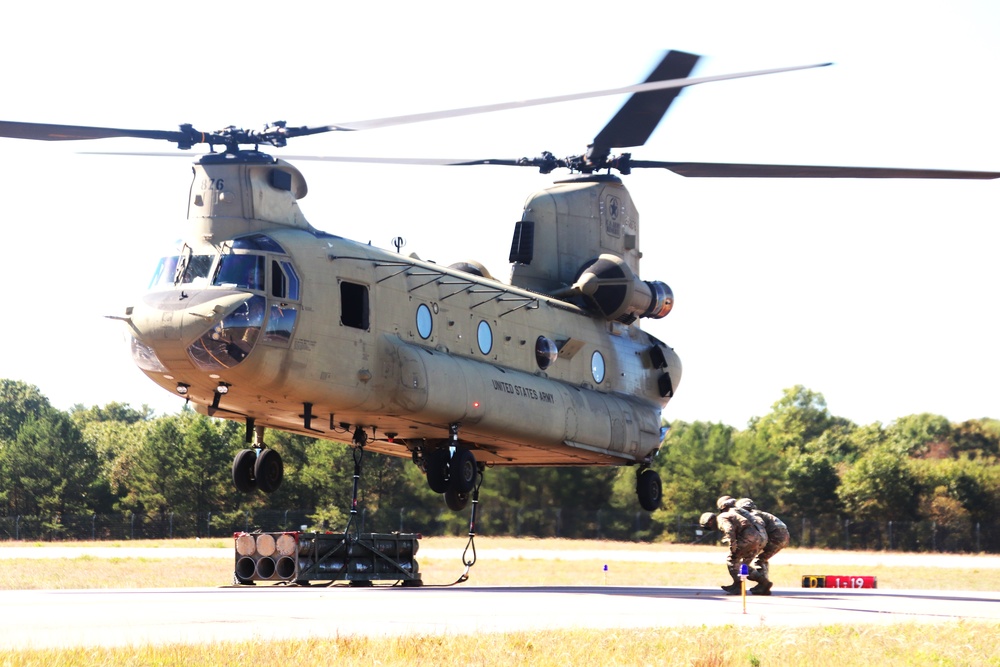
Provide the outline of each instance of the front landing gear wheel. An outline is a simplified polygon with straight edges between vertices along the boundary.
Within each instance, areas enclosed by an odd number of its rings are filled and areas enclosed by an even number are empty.
[[[637,476],[636,489],[640,504],[646,511],[652,512],[659,509],[662,495],[662,487],[659,475],[653,469],[646,469],[640,471]]]
[[[256,479],[254,475],[254,469],[257,458],[256,451],[252,449],[245,449],[238,452],[233,462],[232,470],[233,484],[240,492],[249,493],[255,490],[256,486]]]
[[[272,493],[277,490],[280,485],[283,478],[283,463],[280,455],[277,451],[270,449],[263,449],[257,457],[254,469],[254,474],[257,484],[261,491],[268,493]]]

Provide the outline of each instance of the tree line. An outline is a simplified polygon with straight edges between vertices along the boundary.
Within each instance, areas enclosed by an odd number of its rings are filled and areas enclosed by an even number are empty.
[[[634,468],[495,468],[485,471],[477,530],[487,535],[524,534],[687,541],[698,540],[697,519],[721,494],[753,498],[758,506],[786,518],[797,545],[852,546],[1000,551],[1000,421],[986,418],[954,423],[932,413],[904,416],[889,424],[858,425],[829,413],[823,395],[799,386],[788,389],[767,414],[754,419],[742,430],[719,423],[673,422],[654,464],[663,481],[663,507],[649,517],[637,507]],[[120,403],[58,411],[34,385],[0,379],[0,539],[12,539],[9,518],[31,517],[55,538],[64,535],[70,517],[123,513],[173,525],[173,516],[204,516],[223,529],[292,509],[306,516],[313,527],[343,527],[350,509],[356,450],[334,443],[269,429],[266,444],[282,453],[286,479],[275,494],[242,494],[233,488],[230,470],[234,454],[245,446],[243,424],[203,416],[186,407],[174,415],[156,415],[147,407],[136,408]],[[363,452],[358,502],[375,530],[394,530],[404,511],[408,528],[426,533],[461,533],[468,530],[469,514],[445,511],[441,497],[429,490],[422,472],[408,460]],[[268,531],[277,525],[253,525]]]

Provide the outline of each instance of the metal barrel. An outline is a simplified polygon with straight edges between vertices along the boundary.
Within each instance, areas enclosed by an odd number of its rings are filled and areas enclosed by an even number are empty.
[[[249,581],[253,579],[256,569],[256,565],[252,557],[244,556],[237,560],[235,568],[235,573],[237,578],[242,581]]]
[[[284,580],[289,580],[295,576],[296,568],[296,563],[295,559],[289,556],[283,556],[277,560],[275,568],[275,573],[278,578]]]
[[[256,565],[256,574],[259,579],[270,579],[275,574],[276,564],[273,558],[269,557],[264,557],[259,560]]]

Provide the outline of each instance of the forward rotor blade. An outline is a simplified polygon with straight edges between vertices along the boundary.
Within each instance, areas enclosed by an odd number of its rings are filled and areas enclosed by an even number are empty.
[[[678,88],[634,93],[594,139],[591,152],[592,156],[607,157],[611,149],[644,145],[662,119],[671,104],[682,91]],[[646,82],[681,79],[689,77],[700,56],[679,51],[669,51],[661,62],[647,78]]]
[[[143,130],[35,123],[8,121],[0,121],[0,136],[10,138],[52,141],[86,140],[124,137],[163,140],[174,142],[180,142],[188,138],[183,132],[175,131]]]
[[[326,131],[349,131],[369,129],[500,111],[505,110],[620,94],[677,89],[704,83],[757,76],[828,66],[833,63],[821,63],[808,65],[787,67],[713,76],[690,78],[680,78],[662,81],[652,81],[618,88],[548,97],[448,110],[334,124],[320,128],[293,128],[307,130],[311,133]]]
[[[681,78],[664,81],[655,81],[618,88],[455,109],[312,127],[287,127],[283,124],[260,132],[248,132],[232,128],[217,133],[205,133],[195,130],[189,125],[182,126],[181,131],[131,129],[5,121],[0,121],[0,137],[53,141],[86,140],[127,137],[170,141],[182,148],[189,148],[195,144],[204,143],[230,146],[261,143],[283,146],[287,138],[337,131],[352,131],[370,129],[442,119],[619,94],[678,89],[697,84],[826,66],[831,63],[817,64],[696,78]]]
[[[759,178],[898,178],[921,179],[991,179],[1000,178],[1000,172],[930,169],[862,167],[720,163],[692,162],[677,162],[630,160],[628,165],[632,168],[662,168],[686,177]]]

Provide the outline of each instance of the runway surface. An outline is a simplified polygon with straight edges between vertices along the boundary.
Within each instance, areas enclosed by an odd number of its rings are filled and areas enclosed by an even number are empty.
[[[592,628],[648,628],[670,626],[789,626],[915,622],[939,623],[961,619],[985,620],[1000,623],[1000,592],[889,590],[777,589],[772,597],[747,597],[745,614],[741,596],[727,596],[718,589],[686,587],[464,587],[382,588],[258,586],[254,587],[115,590],[0,591],[0,646],[8,648],[136,645],[179,642],[256,641],[317,637],[426,635]],[[884,564],[935,567],[1000,568],[1000,557],[846,552],[842,553],[789,550],[781,556],[786,563],[859,565]],[[479,558],[519,558],[718,562],[719,553],[704,551],[546,551],[489,549],[480,551]],[[178,549],[106,547],[0,547],[0,558],[141,557],[184,557]],[[190,549],[193,557],[234,559],[231,549]],[[452,550],[421,549],[422,558],[454,557]]]
[[[887,623],[914,621],[939,623],[960,619],[1000,621],[1000,593],[972,593],[815,589],[780,590],[773,597],[748,597],[745,615],[741,597],[703,588],[588,587],[466,588],[309,588],[268,586],[239,588],[53,591],[0,591],[0,646],[12,648],[211,642],[225,640],[246,642],[317,637],[426,635],[592,628],[638,628],[672,626],[790,626]]]

